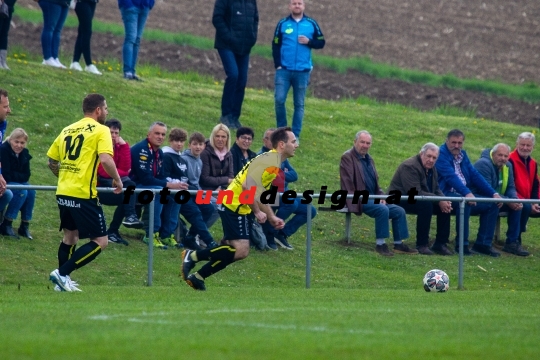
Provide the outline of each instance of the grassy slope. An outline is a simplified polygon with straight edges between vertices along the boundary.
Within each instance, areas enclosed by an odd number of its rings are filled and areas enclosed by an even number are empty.
[[[510,97],[529,102],[540,102],[540,87],[531,81],[521,85],[513,85],[490,80],[466,79],[459,78],[452,74],[439,75],[424,71],[399,68],[388,64],[372,62],[368,57],[339,58],[326,55],[313,54],[313,61],[318,66],[323,66],[341,72],[349,70],[355,70],[381,78],[390,78],[437,87],[445,87],[475,91],[479,91],[491,94]],[[172,33],[154,29],[145,29],[144,39],[190,46],[201,49],[213,49],[213,39],[182,33]],[[29,9],[22,7],[18,7],[15,15],[25,21],[36,23],[42,23],[42,15],[40,9]],[[124,31],[122,25],[103,22],[96,19],[93,23],[93,31],[108,32],[123,37]],[[251,53],[271,59],[271,47],[266,45],[256,45]],[[75,15],[70,14],[64,26],[77,27],[78,23]]]
[[[338,353],[343,358],[409,358],[426,357],[451,358],[459,354],[469,358],[529,357],[537,349],[538,315],[535,301],[540,285],[536,279],[540,268],[536,255],[524,259],[508,256],[495,259],[480,256],[465,260],[465,292],[457,292],[457,257],[398,256],[389,260],[373,253],[373,220],[353,219],[354,246],[346,247],[341,244],[344,217],[323,213],[314,220],[312,290],[304,291],[305,228],[291,239],[296,250],[255,254],[207,281],[209,291],[205,294],[195,293],[178,279],[179,251],[154,252],[154,288],[143,287],[147,275],[145,245],[136,240],[140,232],[125,230],[131,246],[111,246],[94,262],[74,276],[86,291],[81,294],[57,294],[48,289],[47,275],[56,265],[56,251],[59,238],[57,210],[52,193],[39,192],[32,227],[35,241],[0,238],[0,358],[69,358],[75,352],[86,358],[141,358],[159,354],[167,359],[187,354],[199,358],[327,358]],[[46,167],[46,150],[60,129],[81,117],[80,103],[87,91],[106,94],[111,116],[124,122],[123,136],[132,144],[144,137],[149,124],[157,120],[192,131],[197,130],[209,135],[219,116],[220,85],[205,81],[199,82],[175,80],[157,76],[159,69],[145,68],[147,75],[145,83],[126,82],[116,73],[106,73],[101,77],[43,67],[33,61],[10,64],[12,71],[2,73],[1,86],[9,90],[12,109],[9,130],[21,125],[30,135],[29,148],[33,156],[32,184],[54,185],[55,179]],[[421,113],[400,106],[375,104],[369,101],[329,102],[308,98],[301,146],[292,162],[300,175],[296,190],[328,186],[331,192],[339,187],[338,168],[340,155],[351,146],[356,131],[366,128],[375,136],[372,153],[377,163],[383,186],[387,186],[397,165],[429,140],[440,144],[449,128],[460,127],[467,135],[466,148],[474,161],[482,148],[503,140],[512,144],[519,132],[532,129],[494,122]],[[247,90],[242,122],[256,129],[255,149],[260,147],[262,130],[274,125],[273,100],[270,92]],[[420,285],[423,274],[431,268],[443,268],[451,277],[452,292],[442,295],[425,295]],[[533,220],[524,242],[535,255],[540,251],[538,226]],[[89,317],[103,315],[118,315],[125,320],[99,322]],[[213,309],[233,309],[239,307],[249,313],[217,315]],[[142,312],[156,312],[149,324]],[[219,224],[212,229],[217,237],[222,233]],[[60,315],[69,314],[72,325]],[[413,218],[409,220],[414,237]]]

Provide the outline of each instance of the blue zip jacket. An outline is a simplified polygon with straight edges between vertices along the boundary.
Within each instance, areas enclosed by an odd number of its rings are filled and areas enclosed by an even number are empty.
[[[467,185],[464,185],[455,173],[454,165],[453,161],[454,157],[448,149],[445,143],[440,146],[440,153],[435,165],[438,172],[438,176],[439,186],[442,192],[446,195],[450,194],[453,188],[455,192],[463,196],[474,192],[469,188],[474,187],[481,196],[492,197],[496,192],[486,181],[483,176],[478,173],[471,163],[465,151],[462,149],[463,159],[461,163],[461,170],[466,180]]]
[[[132,7],[136,7],[140,9],[148,8],[150,9],[154,8],[155,0],[118,0],[118,4],[119,8],[123,8],[126,9]]]
[[[324,36],[317,22],[304,14],[303,18],[297,22],[291,15],[280,20],[277,24],[272,45],[272,50],[275,68],[281,67],[284,69],[294,71],[310,71],[312,68],[311,49],[322,49],[325,44]],[[303,35],[310,39],[308,44],[300,44],[297,37]]]
[[[149,144],[148,140],[145,139],[131,147],[130,151],[131,155],[131,162],[132,166],[130,174],[130,178],[138,185],[149,186],[157,186],[164,187],[167,185],[167,181],[164,175],[163,163],[164,157],[161,149],[154,151]],[[155,177],[153,170],[157,154],[157,171]]]

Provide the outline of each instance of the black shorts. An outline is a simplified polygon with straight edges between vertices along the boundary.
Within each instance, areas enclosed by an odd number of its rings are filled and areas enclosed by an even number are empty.
[[[220,216],[222,224],[224,236],[224,240],[244,240],[249,241],[250,237],[250,220],[248,219],[248,215],[242,215],[234,212],[230,210],[226,207],[222,205],[218,205],[218,212]]]
[[[80,239],[90,238],[91,239],[107,235],[107,230],[105,217],[101,206],[97,198],[91,199],[83,199],[61,195],[56,196],[60,214],[60,230],[65,229],[72,231],[78,230]]]

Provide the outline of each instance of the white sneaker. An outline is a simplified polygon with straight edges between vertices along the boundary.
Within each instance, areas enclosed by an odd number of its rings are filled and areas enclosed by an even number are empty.
[[[95,65],[91,64],[92,65],[88,65],[85,67],[85,71],[90,73],[98,75],[102,75],[102,73],[97,69]]]
[[[61,291],[65,291],[69,292],[73,291],[69,284],[68,279],[66,276],[61,276],[59,273],[58,269],[56,269],[50,273],[50,275],[49,279],[60,288]]]
[[[45,59],[43,60],[42,65],[45,65],[55,67],[59,67],[54,58],[51,57],[51,58],[45,60]]]
[[[72,62],[69,68],[69,69],[79,71],[83,71],[83,70],[79,62]]]
[[[55,58],[54,61],[57,63],[57,67],[65,69],[68,68],[62,64],[59,60],[59,58]]]
[[[66,275],[67,281],[72,291],[77,291],[82,292],[82,290],[78,288],[79,284],[75,281],[71,279],[69,275]]]

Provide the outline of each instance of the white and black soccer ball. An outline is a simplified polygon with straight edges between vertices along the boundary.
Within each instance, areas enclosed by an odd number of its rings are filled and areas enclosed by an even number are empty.
[[[424,277],[423,282],[423,286],[426,292],[445,292],[449,290],[449,278],[447,274],[443,271],[438,269],[434,269],[427,272]]]

